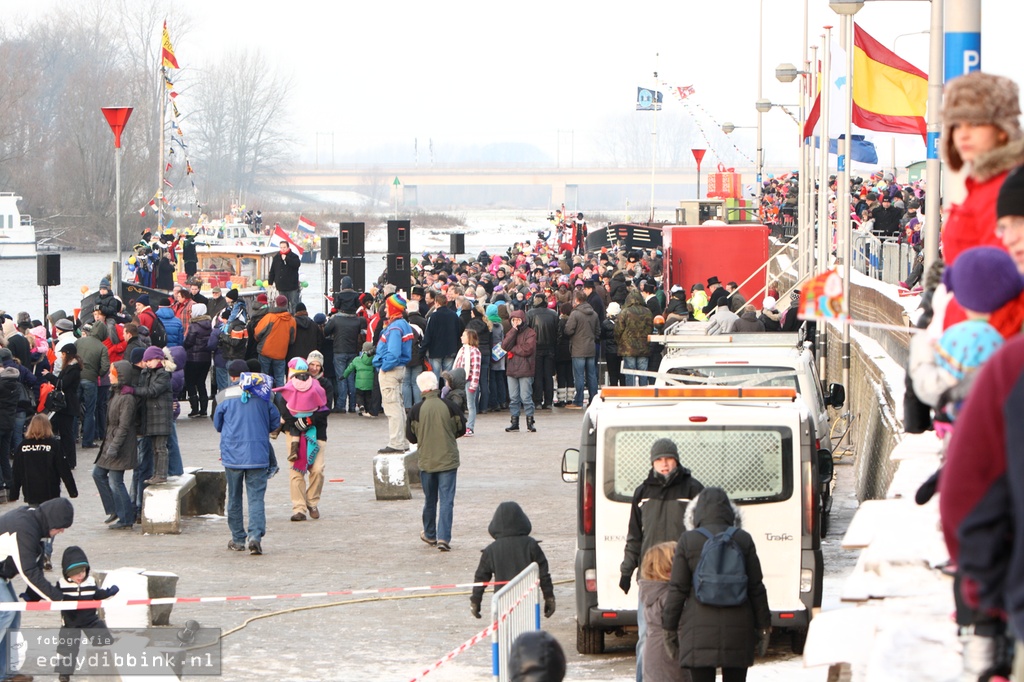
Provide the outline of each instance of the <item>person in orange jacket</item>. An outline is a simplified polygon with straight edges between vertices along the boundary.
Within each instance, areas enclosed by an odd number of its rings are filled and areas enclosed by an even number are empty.
[[[275,300],[275,304],[266,315],[262,317],[256,327],[255,332],[258,356],[263,373],[274,377],[274,386],[284,386],[289,345],[295,341],[296,323],[288,309],[288,299],[283,295],[278,295]]]

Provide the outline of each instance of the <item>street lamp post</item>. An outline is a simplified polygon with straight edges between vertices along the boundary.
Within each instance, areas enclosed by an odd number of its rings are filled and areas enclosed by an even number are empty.
[[[798,256],[797,260],[798,280],[802,282],[810,273],[811,267],[809,260],[812,239],[808,233],[808,218],[809,204],[807,194],[808,177],[807,148],[803,132],[803,124],[806,119],[806,88],[802,84],[800,90],[799,119],[798,124],[801,129],[799,133],[798,208],[798,226],[797,230],[798,238]],[[809,75],[807,70],[798,70],[792,63],[783,63],[776,68],[776,79],[784,83],[791,83],[799,76]]]
[[[845,136],[843,148],[845,156],[844,168],[837,179],[837,216],[843,239],[842,259],[844,272],[843,283],[843,344],[842,367],[843,386],[850,386],[850,325],[851,321],[850,308],[850,287],[853,269],[852,264],[852,224],[849,206],[850,169],[852,164],[851,153],[853,94],[854,17],[863,6],[864,0],[830,0],[829,6],[841,17],[841,29],[846,49],[846,86],[843,104],[844,108]]]
[[[122,254],[121,249],[121,209],[120,205],[121,193],[120,184],[121,134],[133,110],[133,107],[102,107],[101,110],[111,128],[114,135],[115,169],[115,198],[116,214],[115,218],[116,230],[116,260],[112,276],[114,280],[115,291],[119,293],[121,277]]]

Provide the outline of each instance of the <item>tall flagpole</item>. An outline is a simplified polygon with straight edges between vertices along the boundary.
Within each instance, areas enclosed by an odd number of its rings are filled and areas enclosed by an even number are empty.
[[[160,94],[159,140],[159,156],[158,179],[156,198],[158,219],[157,226],[157,235],[162,234],[163,224],[162,212],[163,198],[163,183],[165,158],[164,154],[165,146],[165,134],[166,102],[167,98],[166,91],[166,67],[161,59],[161,70],[160,74],[161,80],[158,90]]]
[[[658,98],[658,76],[657,67],[658,53],[656,53],[656,67],[653,76],[654,80],[653,97],[654,117],[652,135],[652,157],[651,180],[650,209],[649,223],[654,223],[655,205],[655,171],[657,160],[657,116],[659,107]]]
[[[829,186],[828,188],[830,135],[829,128],[831,83],[831,26],[824,26],[826,32],[823,37],[822,68],[820,83],[820,132],[819,137],[820,163],[818,197],[818,266],[816,271],[820,273],[829,270],[829,247],[832,232],[829,217]],[[817,324],[816,329],[816,347],[818,351],[820,376],[826,376],[827,366],[828,340],[826,324]]]

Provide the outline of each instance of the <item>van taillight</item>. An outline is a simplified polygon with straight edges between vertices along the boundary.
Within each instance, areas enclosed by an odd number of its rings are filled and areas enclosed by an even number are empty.
[[[820,450],[821,448],[821,442],[820,438],[816,438],[815,445],[815,451]]]
[[[700,423],[707,422],[708,418],[705,416],[692,416],[688,418],[690,422]]]
[[[584,574],[585,582],[585,588],[587,592],[596,592],[597,590],[596,569],[586,569]]]
[[[583,531],[585,535],[591,535],[594,531],[594,513],[595,509],[594,492],[594,486],[592,482],[587,481],[584,487],[584,493],[582,515],[582,519]]]
[[[817,492],[815,488],[815,482],[812,475],[812,467],[811,462],[802,462],[801,468],[802,476],[801,482],[803,490],[802,500],[803,504],[803,518],[804,534],[813,538],[817,535],[817,514],[815,513],[817,497]]]

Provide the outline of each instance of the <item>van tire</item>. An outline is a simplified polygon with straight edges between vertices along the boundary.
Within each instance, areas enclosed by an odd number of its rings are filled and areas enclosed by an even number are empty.
[[[802,655],[803,653],[808,633],[808,629],[796,629],[791,631],[791,648],[794,654],[798,655]]]
[[[577,623],[577,651],[581,654],[599,654],[604,653],[604,631],[599,629],[583,626]]]

